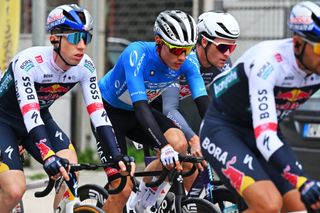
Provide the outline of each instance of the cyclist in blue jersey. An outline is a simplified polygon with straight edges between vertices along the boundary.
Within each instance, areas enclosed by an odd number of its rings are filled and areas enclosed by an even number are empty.
[[[57,178],[61,175],[68,180],[67,168],[64,167],[66,160],[73,163],[77,162],[76,152],[68,137],[53,119],[48,108],[60,97],[69,91],[78,83],[81,87],[85,103],[92,122],[103,142],[109,154],[119,161],[119,165],[122,170],[126,170],[124,155],[119,152],[113,131],[104,109],[100,92],[98,88],[96,72],[93,62],[85,52],[87,45],[91,42],[93,25],[92,17],[87,10],[74,5],[61,5],[50,12],[47,19],[47,29],[50,34],[49,39],[53,46],[40,46],[28,48],[20,52],[13,58],[1,79],[0,84],[0,149],[3,157],[0,167],[0,212],[10,212],[21,199],[26,189],[26,185],[23,167],[19,154],[19,144],[23,145],[34,158],[42,164],[47,174],[53,178]]]
[[[113,125],[117,140],[124,155],[127,151],[125,136],[139,143],[159,148],[161,161],[166,167],[171,168],[175,165],[180,171],[182,168],[178,159],[178,153],[186,154],[187,150],[187,142],[181,130],[175,126],[173,122],[161,113],[151,108],[148,104],[158,96],[183,73],[186,76],[194,99],[202,115],[207,108],[208,100],[206,89],[198,67],[196,56],[186,56],[189,54],[197,40],[197,27],[192,17],[181,11],[177,10],[168,10],[160,13],[157,18],[154,26],[155,42],[134,42],[123,51],[114,67],[99,81],[99,86],[101,90],[104,101],[105,108]],[[132,186],[130,182],[120,194],[110,196],[107,201],[105,208],[107,212],[121,212],[125,205],[130,194]],[[113,180],[117,175],[115,171],[111,169],[107,173],[109,180]],[[195,148],[195,155],[201,155],[200,144],[194,144]],[[185,180],[190,187],[194,177]],[[190,164],[185,164],[183,169],[190,168]],[[159,165],[159,159],[152,163]],[[116,184],[117,180],[111,182],[111,186]],[[201,170],[202,165],[198,165]]]
[[[213,81],[213,100],[208,109],[200,131],[200,137],[203,154],[213,167],[226,186],[237,191],[244,199],[248,206],[247,212],[306,212],[306,208],[319,209],[320,205],[320,182],[309,178],[296,158],[289,144],[282,135],[279,126],[279,122],[308,99],[315,92],[320,88],[320,5],[306,0],[295,5],[292,9],[288,23],[289,28],[293,33],[293,37],[289,39],[265,41],[258,44],[249,49],[239,58],[231,69],[218,75]]]

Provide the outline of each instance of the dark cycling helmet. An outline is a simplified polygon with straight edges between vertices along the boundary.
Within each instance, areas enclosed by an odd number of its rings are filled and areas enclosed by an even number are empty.
[[[203,34],[202,33],[210,38],[220,38],[224,39],[235,40],[239,37],[240,33],[240,29],[239,25],[237,21],[231,14],[223,12],[218,12],[210,11],[204,13],[199,16],[197,27],[198,25],[199,34]]]
[[[197,38],[197,27],[193,18],[189,15],[179,10],[167,10],[160,13],[156,19],[154,26],[154,31],[155,35],[159,35],[161,37],[167,42],[173,45],[182,46],[190,46],[195,45]]]
[[[66,30],[87,31],[91,31],[93,28],[93,20],[90,14],[87,10],[82,8],[75,4],[70,4],[68,5],[62,5],[57,7],[50,12],[48,16],[46,26],[47,24],[47,31],[50,32],[54,29],[58,28],[62,30]]]
[[[298,34],[299,35],[304,37],[311,41],[320,42],[320,6],[317,4],[313,2],[309,1],[304,1],[306,2],[301,2],[297,4],[292,8],[289,19],[288,24],[290,30]]]

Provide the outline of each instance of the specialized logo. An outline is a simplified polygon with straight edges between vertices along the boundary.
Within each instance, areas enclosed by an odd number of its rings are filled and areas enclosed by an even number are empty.
[[[230,70],[228,74],[225,75],[220,78],[213,84],[214,90],[216,97],[218,97],[224,93],[230,87],[238,82],[239,82],[239,80],[237,72],[237,68],[236,67],[231,70]]]

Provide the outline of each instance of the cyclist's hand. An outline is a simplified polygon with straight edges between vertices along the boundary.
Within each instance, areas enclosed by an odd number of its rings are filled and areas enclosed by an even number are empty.
[[[192,156],[198,157],[202,157],[201,147],[200,144],[200,140],[198,136],[196,135],[194,135],[189,141],[190,147],[191,147],[190,151]],[[198,163],[197,166],[197,168],[201,171],[203,171],[203,167],[207,167],[208,166],[206,161],[204,160],[203,159],[202,163]]]
[[[54,179],[56,179],[60,177],[61,176],[63,176],[64,179],[68,181],[70,179],[67,171],[69,163],[67,159],[61,158],[56,155],[53,155],[51,156],[45,160],[43,165],[44,169],[49,176]]]
[[[168,144],[169,145],[164,146],[161,150],[161,152],[160,157],[161,161],[166,168],[170,170],[171,169],[176,165],[176,169],[179,171],[183,170],[182,169],[182,167],[179,161],[178,153],[179,155],[179,153],[174,150],[172,146]]]
[[[300,190],[302,200],[305,204],[305,205],[309,206],[313,209],[319,209],[320,207],[320,182],[315,181],[311,180],[307,180],[299,189],[299,192]]]
[[[114,162],[118,163],[118,165],[121,171],[119,172],[123,175],[127,175],[128,172],[130,172],[130,176],[133,176],[135,171],[135,162],[133,157],[130,157],[126,155],[120,155],[115,158]]]

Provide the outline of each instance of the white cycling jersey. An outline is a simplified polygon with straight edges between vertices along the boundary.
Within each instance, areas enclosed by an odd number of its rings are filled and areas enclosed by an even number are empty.
[[[238,59],[231,70],[220,74],[216,77],[213,84],[214,98],[213,103],[215,107],[231,116],[236,121],[244,124],[253,125],[257,143],[259,149],[267,160],[278,148],[282,147],[282,142],[277,135],[278,121],[280,121],[287,115],[311,97],[311,95],[319,89],[320,85],[320,76],[315,74],[308,74],[299,68],[294,55],[292,39],[284,39],[282,40],[268,41],[262,42],[252,47],[242,56]]]
[[[58,67],[54,60],[53,53],[53,47],[31,47],[19,53],[13,58],[0,83],[0,108],[1,116],[0,120],[4,122],[13,122],[14,119],[23,120],[28,133],[32,130],[44,124],[40,112],[41,111],[48,108],[60,97],[72,89],[75,85],[79,83],[82,90],[84,101],[93,124],[95,127],[106,126],[111,126],[103,105],[101,95],[97,83],[96,70],[90,57],[85,54],[79,64],[65,71]],[[47,138],[39,128],[35,133],[37,140]],[[108,140],[106,137],[104,140]],[[110,140],[114,140],[112,137]]]

